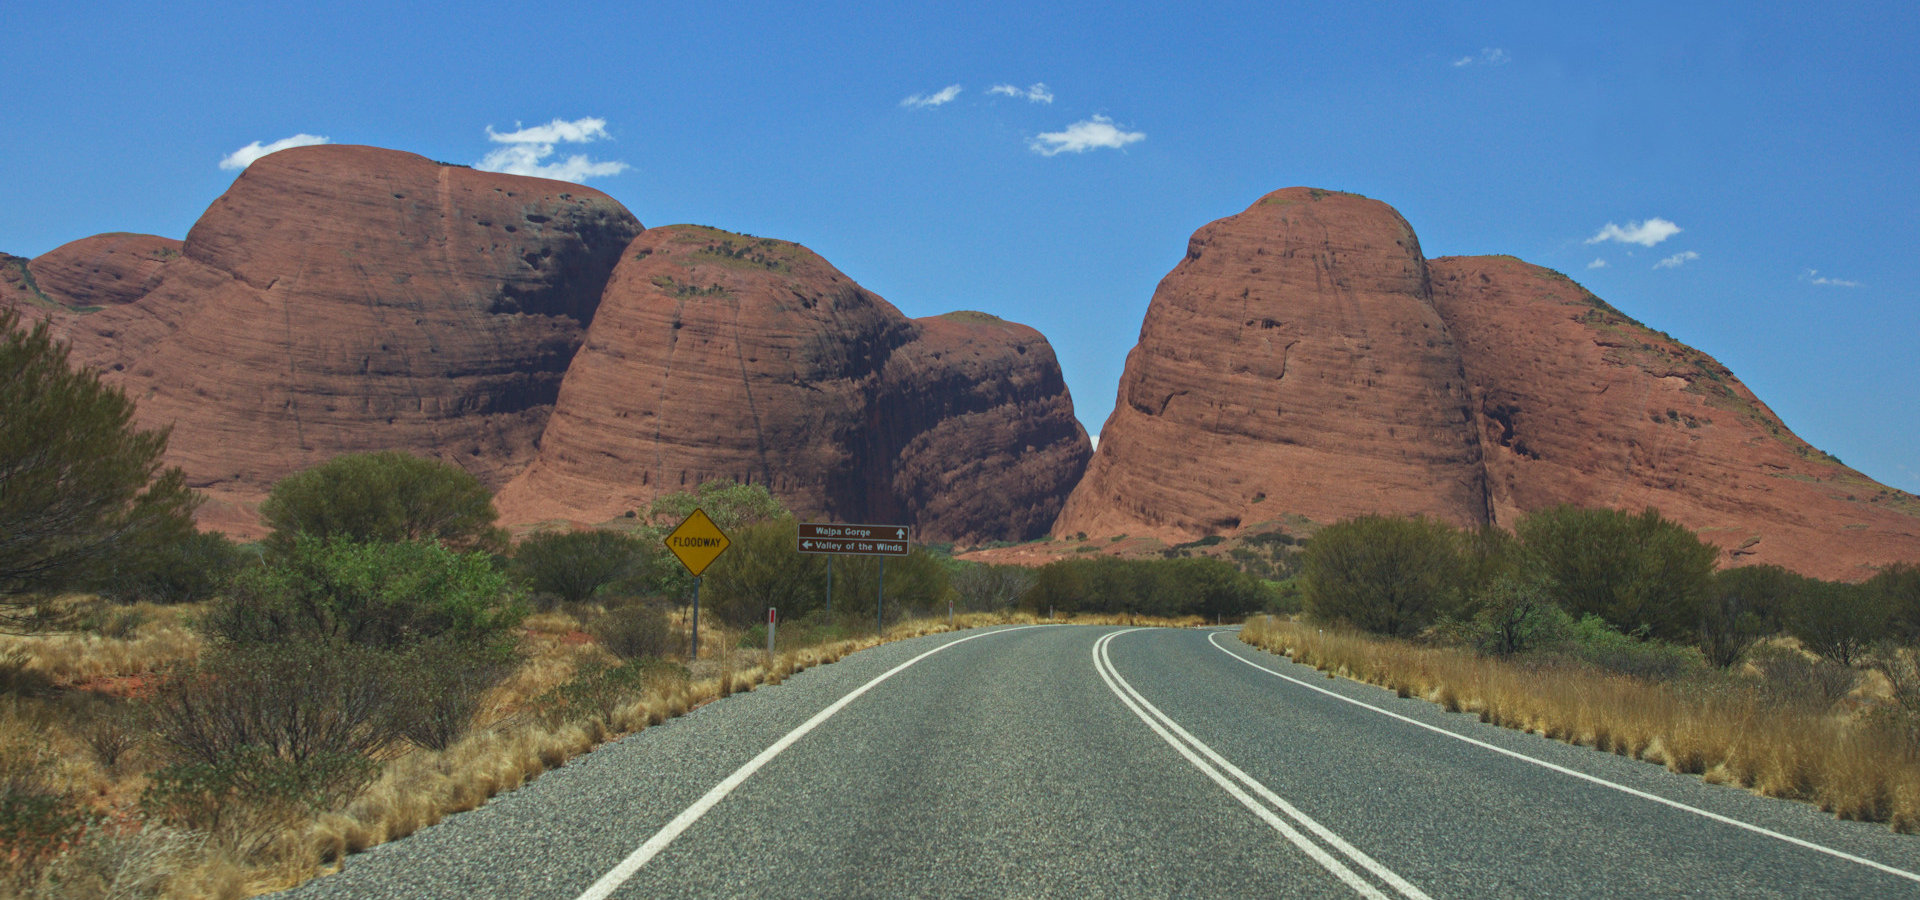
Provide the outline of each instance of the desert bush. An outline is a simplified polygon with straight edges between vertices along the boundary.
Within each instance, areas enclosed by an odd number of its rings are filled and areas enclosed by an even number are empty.
[[[1761,690],[1776,700],[1820,711],[1826,710],[1855,687],[1858,681],[1858,672],[1826,658],[1813,658],[1793,648],[1775,645],[1766,645],[1754,649],[1749,655],[1749,662],[1759,674]]]
[[[174,763],[155,772],[142,796],[142,809],[150,816],[177,825],[208,831],[228,841],[243,857],[250,856],[292,830],[293,825],[316,814],[341,808],[376,776],[379,767],[375,761],[353,753],[319,752],[297,762],[258,746],[247,745],[236,748],[215,763],[197,760]]]
[[[1367,516],[1330,525],[1316,535],[1301,559],[1307,613],[1320,621],[1347,623],[1368,632],[1409,637],[1432,625],[1442,615],[1458,608],[1462,573],[1458,534],[1450,527],[1434,520]]]
[[[1133,560],[1104,557],[1061,559],[1033,571],[1030,588],[1021,596],[1021,606],[1042,616],[1050,609],[1061,616],[1082,613],[1119,613],[1172,617],[1191,615],[1236,617],[1267,607],[1274,599],[1264,583],[1225,561],[1207,558]]]
[[[107,900],[134,900],[164,896],[172,878],[205,844],[205,833],[138,821],[123,826],[91,828],[53,865],[46,878],[48,889],[44,893],[51,898],[103,898]]]
[[[199,665],[173,670],[158,688],[149,708],[158,737],[178,758],[215,767],[251,747],[298,764],[321,756],[370,755],[399,738],[392,710],[397,697],[393,654],[358,645],[300,641],[240,646],[210,656]]]
[[[413,744],[431,750],[446,750],[467,733],[485,694],[514,671],[521,660],[510,640],[477,641],[445,638],[418,643],[398,653],[393,661],[396,696],[392,710],[393,730]]]
[[[116,561],[112,574],[100,593],[119,602],[146,602],[168,604],[196,602],[212,598],[224,591],[250,558],[248,552],[219,532],[195,532],[180,539],[153,546],[142,546]]]
[[[950,577],[961,609],[967,611],[998,611],[1010,609],[1034,583],[1034,571],[1024,566],[962,563]]]
[[[1872,643],[1885,638],[1892,612],[1884,594],[1859,585],[1805,579],[1792,596],[1786,615],[1788,630],[1810,650],[1844,667],[1850,667],[1862,658]]]
[[[168,440],[168,430],[138,430],[132,424],[134,404],[118,389],[101,382],[96,372],[70,367],[67,347],[53,340],[46,320],[21,331],[17,311],[0,309],[0,424],[0,542],[0,624],[29,628],[37,622],[36,598],[43,593],[92,585],[104,562],[140,544],[162,545],[192,533],[191,513],[201,499],[186,487],[184,474],[177,468],[162,469],[160,461]]]
[[[102,766],[110,772],[117,771],[122,758],[145,741],[150,736],[145,722],[130,704],[119,701],[99,701],[92,704],[95,708],[82,711],[76,718],[79,724],[79,735]]]
[[[567,603],[584,603],[607,588],[615,587],[639,574],[647,564],[648,546],[634,535],[610,531],[545,532],[528,536],[516,546],[513,561],[514,573],[535,596],[549,596]]]
[[[611,665],[599,660],[589,660],[582,663],[571,678],[539,699],[537,705],[551,724],[556,725],[593,719],[611,727],[619,710],[637,699],[650,688],[686,680],[686,671],[683,667],[654,658],[642,657]]]
[[[1475,611],[1467,632],[1471,642],[1479,652],[1502,656],[1507,656],[1561,646],[1572,635],[1574,621],[1551,599],[1544,583],[1521,572],[1507,572],[1494,577],[1474,598]]]
[[[1715,574],[1700,606],[1699,646],[1710,663],[1724,669],[1737,662],[1758,639],[1777,630],[1777,625],[1804,579],[1778,566],[1756,565],[1723,570]]]
[[[1920,642],[1920,564],[1907,563],[1892,565],[1882,570],[1865,584],[1865,589],[1877,596],[1879,603],[1888,609],[1892,625],[1902,638],[1909,642]]]
[[[1704,665],[1704,659],[1696,648],[1638,635],[1625,634],[1600,616],[1588,614],[1573,622],[1561,647],[1567,657],[1601,669],[1651,681],[1674,681],[1699,669]]]
[[[340,537],[322,539],[302,534],[278,561],[244,573],[235,583],[232,598],[209,615],[208,626],[215,633],[236,642],[332,641],[391,649],[442,635],[483,643],[516,624],[525,613],[486,553],[454,551],[433,543],[363,543]]]
[[[748,523],[730,534],[733,543],[705,574],[702,593],[703,606],[722,621],[734,627],[746,627],[763,620],[769,607],[780,610],[784,615],[796,617],[824,604],[826,556],[796,552],[797,522],[789,516]],[[893,566],[889,574],[889,594],[894,594],[906,567]],[[851,579],[840,579],[835,589],[848,587]],[[841,566],[850,572],[856,566]]]
[[[1695,637],[1701,602],[1708,589],[1718,551],[1685,528],[1649,509],[1637,515],[1615,510],[1561,506],[1534,512],[1521,519],[1516,528],[1528,559],[1549,579],[1555,599],[1573,616],[1597,615],[1624,631],[1642,631],[1664,640],[1690,640]]]
[[[504,548],[507,535],[495,526],[498,515],[490,495],[477,479],[458,467],[396,451],[344,455],[280,480],[260,507],[261,517],[273,531],[265,543],[278,552],[291,549],[297,535],[371,542],[407,542],[438,541],[460,550]]]
[[[677,638],[670,628],[666,612],[657,606],[640,600],[633,600],[611,607],[591,625],[589,630],[603,648],[624,660],[665,656],[677,648]]]
[[[76,800],[59,787],[51,770],[55,761],[50,750],[28,741],[23,733],[0,737],[0,859],[9,863],[3,871],[14,879],[17,886],[31,885],[88,823]]]

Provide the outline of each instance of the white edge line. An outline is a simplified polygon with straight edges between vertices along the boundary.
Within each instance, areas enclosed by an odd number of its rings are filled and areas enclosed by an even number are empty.
[[[1120,678],[1117,672],[1108,673],[1110,662],[1103,661],[1102,654],[1108,641],[1129,631],[1119,631],[1103,636],[1094,644],[1093,655],[1096,672],[1123,704],[1197,769],[1324,868],[1363,896],[1376,900],[1387,900],[1386,896],[1271,811],[1257,802],[1178,740],[1145,712],[1113,680]]]
[[[1292,804],[1233,764],[1185,729],[1153,704],[1121,677],[1110,659],[1110,645],[1102,651],[1107,666],[1126,689],[1173,732],[1189,743],[1222,769],[1345,855],[1380,878],[1410,900],[1433,900],[1429,895]]]
[[[740,767],[688,807],[580,895],[576,900],[604,900],[636,873],[683,832],[761,768],[794,743],[869,690],[925,658],[961,643],[987,636],[1041,626],[1026,625],[983,632],[948,642],[924,652],[874,678],[814,715]]]
[[[1208,642],[1236,661],[1328,696],[1427,730],[1547,769],[1755,833],[1914,881],[1920,882],[1920,874],[1905,870],[1693,806],[1545,761],[1441,728],[1326,689],[1282,673],[1247,659],[1217,643],[1213,637],[1223,632],[1215,632],[1208,637]]]

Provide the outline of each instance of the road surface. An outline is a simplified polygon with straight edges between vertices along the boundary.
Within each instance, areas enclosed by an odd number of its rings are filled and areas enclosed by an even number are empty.
[[[1525,897],[1556,896],[1841,897],[1920,896],[1920,837],[1895,835],[1880,825],[1839,822],[1807,805],[1767,799],[1624,758],[1483,725],[1474,718],[1320,673],[1240,643],[1231,631],[1072,626],[983,629],[895,642],[710,705],[607,746],[479,809],[348,859],[343,871],[291,891],[298,898],[607,897]]]

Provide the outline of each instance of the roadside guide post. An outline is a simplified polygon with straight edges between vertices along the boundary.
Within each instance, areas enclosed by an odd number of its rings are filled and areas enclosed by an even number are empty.
[[[777,610],[769,606],[767,635],[769,660],[769,666],[771,666],[771,661],[775,651],[775,633],[777,622]]]
[[[690,659],[697,659],[699,647],[699,596],[703,572],[730,546],[730,540],[701,509],[696,508],[664,539],[667,546],[695,578],[692,609]]]

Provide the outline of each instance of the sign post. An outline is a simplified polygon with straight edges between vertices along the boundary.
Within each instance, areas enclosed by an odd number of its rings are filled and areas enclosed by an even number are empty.
[[[876,599],[876,633],[884,635],[884,565],[886,557],[904,557],[909,555],[909,529],[903,525],[801,523],[798,527],[796,550],[801,553],[866,555],[879,557],[879,583]],[[831,594],[832,560],[830,555],[828,566],[828,607],[831,611]]]
[[[703,572],[730,546],[730,540],[701,509],[696,508],[664,539],[667,546],[695,578],[692,610],[690,659],[697,659],[699,647],[699,596]]]

